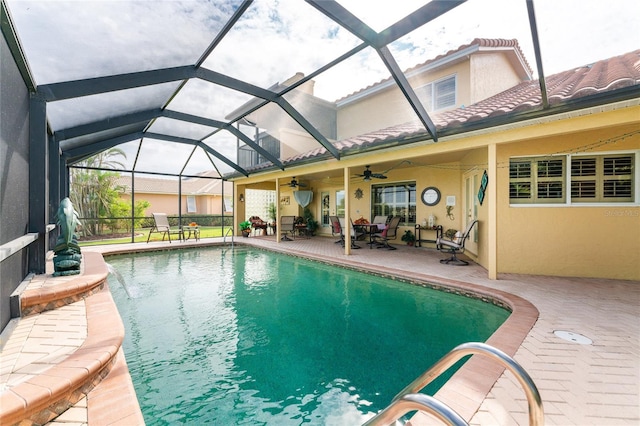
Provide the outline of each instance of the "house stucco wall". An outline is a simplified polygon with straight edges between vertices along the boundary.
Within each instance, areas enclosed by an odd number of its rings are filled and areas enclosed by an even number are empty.
[[[637,197],[634,204],[608,203],[585,205],[576,204],[552,206],[510,205],[508,189],[509,181],[509,158],[515,156],[540,155],[573,151],[638,129],[638,125],[597,129],[586,132],[581,131],[533,140],[526,143],[501,145],[498,151],[498,189],[498,221],[497,225],[498,245],[497,250],[498,268],[500,272],[562,276],[595,277],[640,280],[640,208]],[[587,151],[592,154],[633,151],[640,157],[640,136],[636,135],[614,143],[609,143]],[[638,171],[636,170],[635,189],[638,194]]]
[[[280,146],[280,158],[285,159],[296,155],[300,153],[309,151],[319,147],[318,142],[307,133],[283,128],[279,132],[278,137],[281,143]]]
[[[169,215],[177,215],[179,210],[178,203],[178,197],[174,194],[160,194],[136,193],[136,201],[147,201],[151,204],[146,210],[147,217],[153,213],[165,213]],[[211,215],[222,214],[222,197],[218,195],[196,195],[196,212],[187,213],[187,195],[183,195],[181,201],[183,215],[190,214],[196,214]],[[130,200],[130,194],[122,194],[121,198],[126,201]],[[233,194],[227,194],[230,196]]]
[[[385,89],[360,101],[351,102],[338,110],[337,127],[337,133],[339,141],[340,140],[418,119],[416,115],[411,108],[403,94],[396,87]]]
[[[417,116],[400,90],[395,86],[383,89],[359,100],[352,101],[338,108],[337,129],[338,139],[343,139],[414,120],[417,120]],[[456,107],[470,104],[470,62],[466,60],[446,68],[422,73],[409,79],[410,84],[414,90],[426,84],[454,75],[456,76]]]
[[[480,101],[515,86],[521,82],[505,55],[498,53],[485,53],[470,57],[470,74],[468,91],[468,96],[462,101],[462,105],[469,105]]]
[[[147,217],[153,213],[165,213],[169,215],[173,215],[178,213],[177,196],[172,194],[153,194],[137,193],[135,199],[136,202],[145,200],[151,204],[146,210]],[[130,194],[122,194],[121,198],[127,201],[130,201]]]

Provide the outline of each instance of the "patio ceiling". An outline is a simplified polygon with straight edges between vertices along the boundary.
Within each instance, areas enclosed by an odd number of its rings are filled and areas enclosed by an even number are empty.
[[[477,37],[517,39],[542,88],[541,97],[545,99],[544,72],[556,72],[631,50],[611,28],[626,28],[632,43],[638,44],[638,35],[628,23],[630,6],[640,13],[635,1],[626,1],[627,13],[600,10],[593,19],[583,17],[585,27],[569,26],[577,10],[585,10],[581,0],[567,0],[561,5],[529,1],[495,0],[488,2],[457,0],[407,1],[402,2],[341,0],[289,0],[152,2],[146,1],[53,1],[2,0],[2,31],[16,33],[15,49],[24,59],[23,75],[32,87],[35,98],[45,101],[49,128],[69,165],[115,146],[126,152],[125,170],[173,174],[195,174],[215,168],[222,175],[249,175],[258,171],[240,167],[237,156],[237,145],[242,142],[269,160],[268,168],[284,170],[294,164],[272,156],[254,141],[256,131],[275,136],[282,126],[288,126],[311,138],[332,157],[340,160],[342,153],[335,145],[336,135],[323,124],[308,105],[311,84],[315,101],[331,109],[336,100],[386,79],[404,94],[404,104],[391,107],[409,110],[427,138],[437,142],[439,135],[431,116],[409,82],[405,71]],[[251,126],[251,116],[262,112],[270,119],[258,129]],[[571,55],[571,51],[598,51],[593,58]],[[586,36],[586,32],[610,53],[602,54]]]

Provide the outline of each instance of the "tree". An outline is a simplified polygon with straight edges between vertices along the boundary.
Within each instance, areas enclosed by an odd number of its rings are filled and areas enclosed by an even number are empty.
[[[126,155],[120,148],[111,148],[78,163],[78,167],[86,167],[85,169],[75,168],[71,170],[71,185],[70,198],[80,218],[84,218],[83,227],[85,234],[96,235],[101,231],[107,217],[112,216],[111,207],[118,198],[123,189],[115,184],[116,180],[120,175],[116,172],[103,171],[98,169],[124,167],[119,160],[120,156],[126,160]]]
[[[119,230],[124,230],[129,233],[131,232],[131,222],[130,218],[132,214],[131,209],[131,203],[128,202],[120,198],[119,198],[110,205],[110,209],[112,217],[107,221],[107,225],[111,230],[113,234]],[[151,204],[145,200],[135,201],[135,203],[133,215],[135,218],[133,222],[134,229],[139,228],[142,224],[143,218],[145,211]]]

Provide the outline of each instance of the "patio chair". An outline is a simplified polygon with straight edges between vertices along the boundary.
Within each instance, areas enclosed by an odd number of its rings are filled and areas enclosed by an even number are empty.
[[[478,220],[473,220],[467,224],[466,228],[462,234],[459,230],[451,241],[442,237],[438,237],[436,241],[436,246],[439,251],[450,254],[450,257],[445,259],[441,259],[439,263],[458,265],[460,266],[469,264],[470,263],[457,257],[457,253],[464,253],[465,249],[465,243],[469,236],[472,229],[478,222]]]
[[[279,227],[280,225],[280,231],[282,235],[281,240],[286,241],[291,241],[295,236],[295,228],[296,216],[282,216],[280,222]],[[291,235],[292,238],[289,238],[287,234]]]
[[[351,225],[350,232],[351,248],[353,249],[357,249],[362,248],[356,244],[355,243],[357,236],[352,222],[350,222],[350,227]],[[343,248],[345,245],[345,237],[344,233],[345,225],[345,219],[341,217],[338,220],[340,225],[341,233],[341,241]]]
[[[367,228],[360,227],[354,224],[352,219],[350,219],[351,231],[352,238],[353,237],[355,237],[355,240],[364,240],[368,235],[368,233]]]
[[[336,216],[329,216],[331,227],[332,236],[336,237],[336,236],[340,238],[334,243],[343,243],[342,234],[342,230],[340,225],[339,218]]]
[[[250,223],[251,221],[251,226],[254,230],[254,232],[257,232],[258,230],[262,230],[262,235],[267,235],[267,230],[268,226],[267,222],[263,221],[260,217],[256,216],[251,216],[249,219]]]
[[[388,221],[388,216],[384,215],[379,215],[375,216],[372,222],[372,224],[385,225]]]
[[[390,250],[394,250],[397,248],[390,245],[388,241],[397,239],[397,231],[401,218],[400,216],[393,216],[389,221],[384,230],[380,232],[376,232],[372,237],[372,244],[376,244],[379,246],[376,248],[386,248]]]
[[[162,241],[164,241],[165,237],[168,237],[169,242],[171,243],[171,234],[177,235],[180,241],[184,239],[183,231],[181,227],[172,229],[169,223],[168,218],[166,213],[152,213],[154,220],[154,224],[150,231],[148,236],[147,243],[150,241],[151,234],[155,232],[162,233]]]
[[[372,224],[377,225],[377,230],[374,226],[370,230],[371,234],[381,233],[384,229],[389,219],[389,216],[383,215],[378,215],[373,218]]]

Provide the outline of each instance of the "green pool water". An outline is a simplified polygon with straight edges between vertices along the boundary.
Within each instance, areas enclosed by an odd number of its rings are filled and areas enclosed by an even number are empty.
[[[110,257],[106,260],[118,272],[109,278],[110,287],[126,328],[124,351],[145,420],[148,425],[208,424],[225,425],[357,425],[388,405],[394,395],[447,352],[460,343],[486,340],[509,315],[508,311],[481,301],[303,259],[254,249],[207,248]],[[445,377],[429,386],[424,392],[433,394],[444,381]]]

